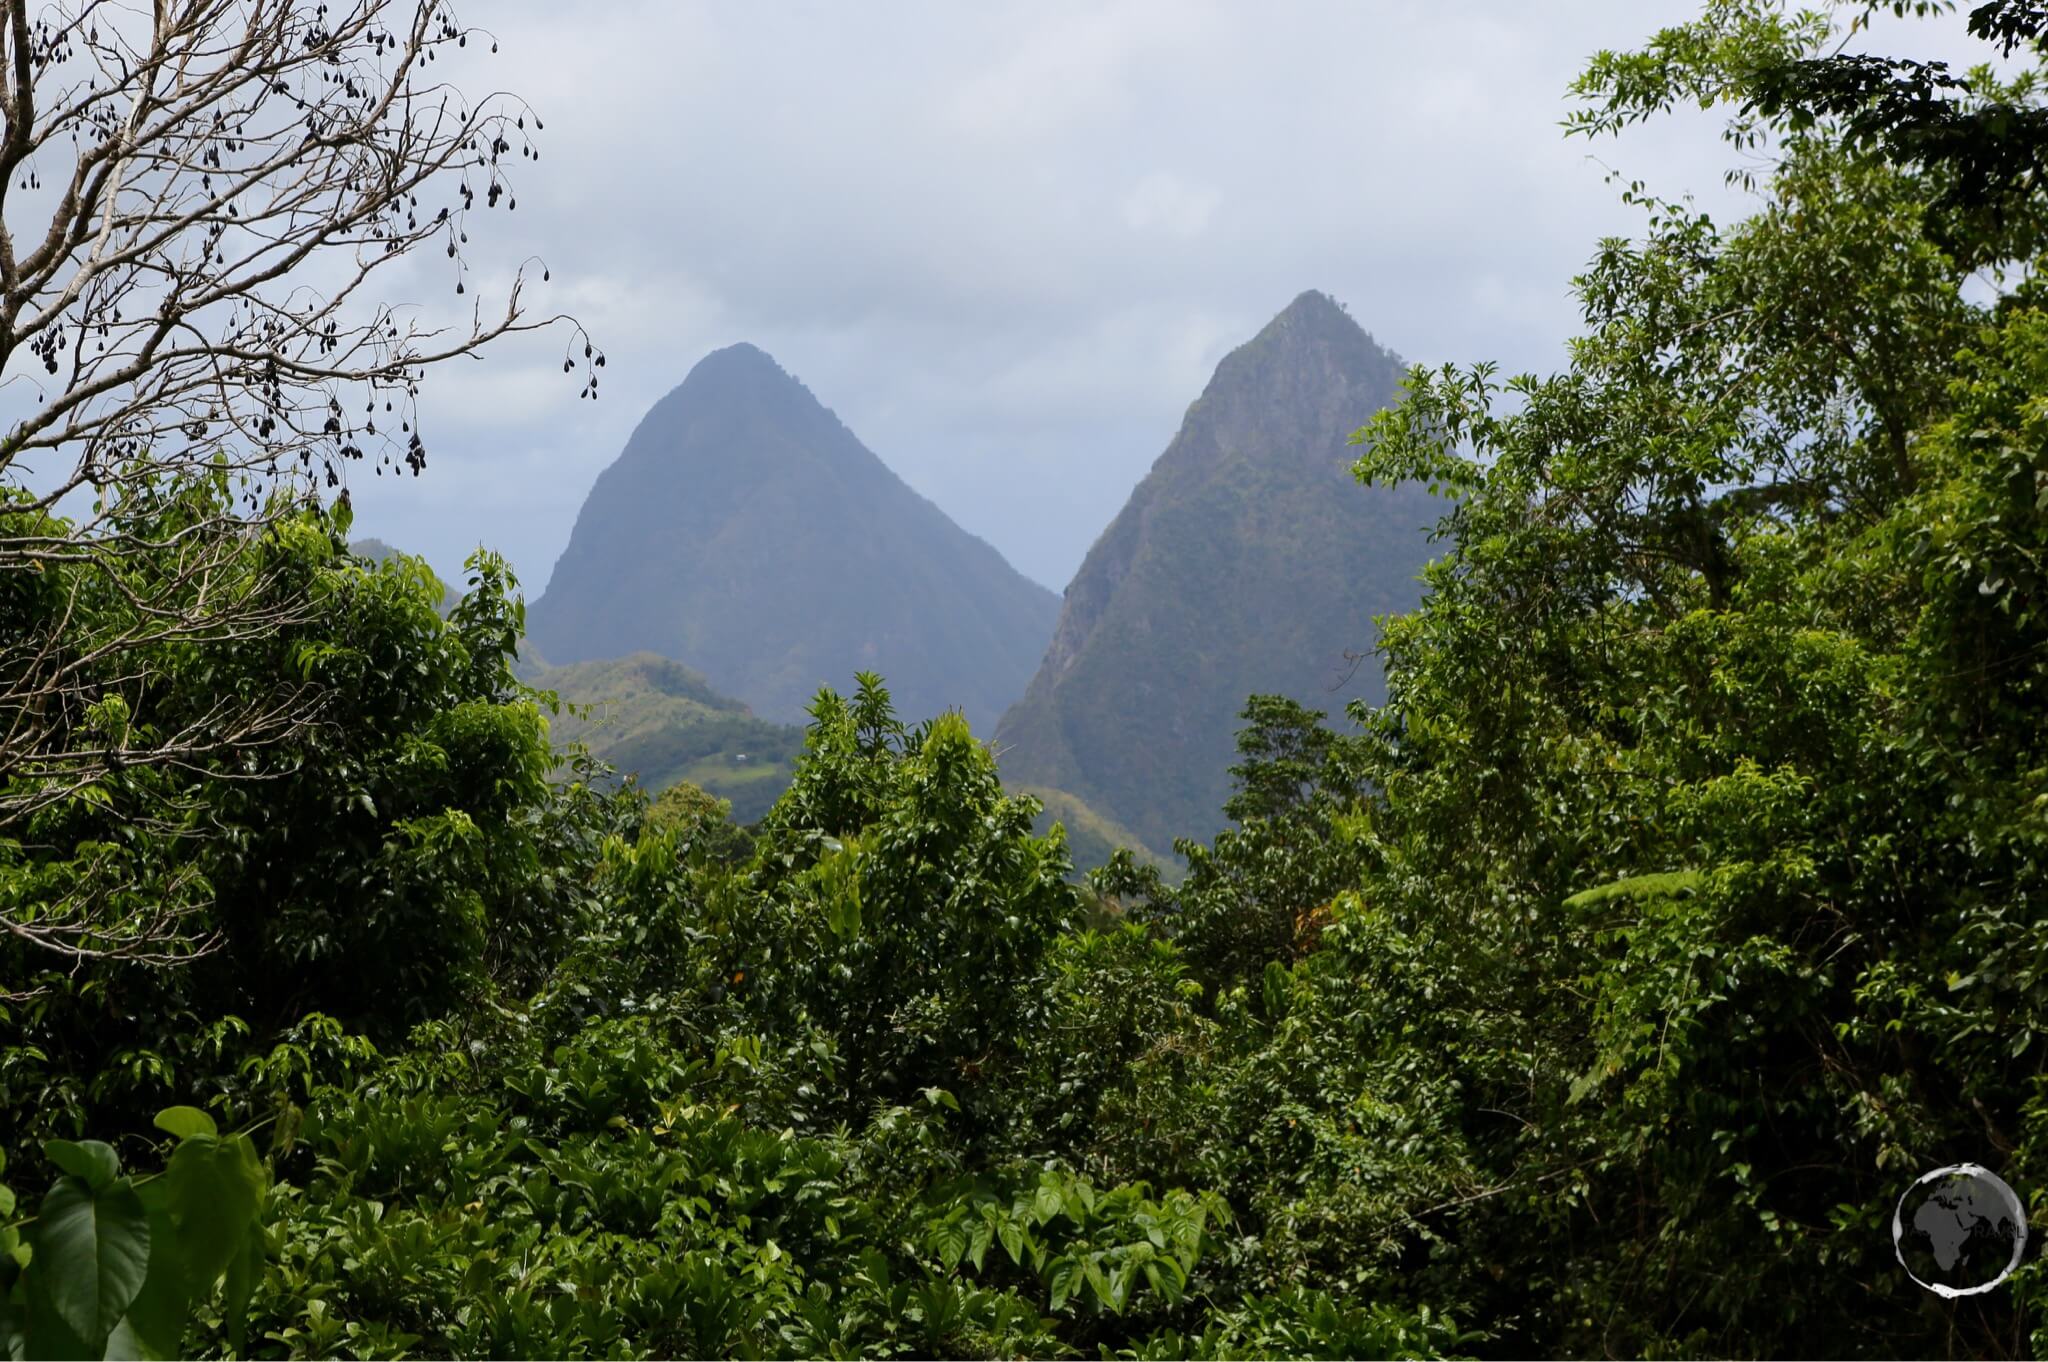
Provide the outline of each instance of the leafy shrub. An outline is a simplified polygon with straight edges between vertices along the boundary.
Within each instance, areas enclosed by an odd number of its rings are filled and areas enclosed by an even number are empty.
[[[217,1318],[238,1348],[245,1337],[245,1312],[265,1258],[265,1240],[259,1221],[270,1179],[247,1134],[221,1137],[212,1116],[182,1105],[159,1112],[155,1124],[176,1138],[163,1172],[140,1179],[121,1173],[119,1155],[105,1142],[50,1140],[44,1154],[60,1171],[32,1217],[0,1227],[0,1345],[11,1357],[183,1357],[194,1311],[208,1309],[217,1287],[225,1286]],[[16,1195],[0,1183],[0,1222],[13,1216]]]

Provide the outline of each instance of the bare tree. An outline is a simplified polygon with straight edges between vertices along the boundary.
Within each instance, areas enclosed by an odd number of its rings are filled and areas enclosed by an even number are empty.
[[[438,0],[154,0],[153,7],[99,0],[0,0],[0,583],[63,582],[37,611],[0,623],[0,834],[121,767],[158,766],[222,773],[226,757],[292,736],[317,717],[319,695],[282,677],[271,695],[224,698],[212,713],[165,728],[140,712],[143,656],[171,642],[230,641],[288,623],[303,606],[249,570],[248,541],[288,508],[342,484],[349,464],[417,475],[428,457],[414,407],[425,372],[509,333],[567,324],[565,368],[593,398],[603,358],[571,318],[530,316],[523,301],[533,262],[513,274],[499,308],[486,312],[468,285],[467,234],[478,210],[515,209],[510,163],[537,157],[538,116],[511,95],[469,100],[434,74],[445,57],[497,43]],[[167,959],[193,947],[177,913],[114,930],[86,904],[0,914],[7,931],[72,959],[104,951]],[[418,307],[392,306],[373,285],[400,262],[425,258],[467,302],[467,322],[441,327]],[[190,500],[198,514],[154,514],[179,488],[202,482],[225,494]]]

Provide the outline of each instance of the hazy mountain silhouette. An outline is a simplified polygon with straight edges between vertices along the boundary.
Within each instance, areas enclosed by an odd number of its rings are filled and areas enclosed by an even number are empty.
[[[1023,699],[1005,714],[997,732],[1005,783],[1067,790],[1157,848],[1182,835],[1205,837],[1222,827],[1239,712],[1252,693],[1281,693],[1337,715],[1351,698],[1383,698],[1373,616],[1410,610],[1421,598],[1417,574],[1430,555],[1425,536],[1442,507],[1421,488],[1362,488],[1349,473],[1358,452],[1347,437],[1396,396],[1405,366],[1377,345],[1329,296],[1303,293],[1256,336],[1224,359],[1163,454],[1092,549],[1068,589],[1054,638]]]
[[[650,411],[587,498],[546,592],[529,610],[529,635],[556,665],[649,651],[684,662],[767,719],[799,722],[820,684],[848,693],[858,670],[880,671],[906,719],[918,720],[956,706],[984,733],[1022,692],[1058,617],[1058,597],[1015,571],[992,546],[963,530],[894,474],[800,383],[762,351],[745,343],[712,353]]]

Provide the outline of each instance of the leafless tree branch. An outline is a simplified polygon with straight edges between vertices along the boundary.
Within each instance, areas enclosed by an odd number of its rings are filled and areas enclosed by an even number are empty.
[[[419,473],[428,457],[415,406],[424,372],[509,334],[562,325],[568,334],[563,366],[593,398],[604,359],[574,319],[529,311],[532,261],[515,272],[497,309],[472,300],[467,321],[444,325],[419,306],[383,302],[378,284],[423,248],[445,259],[452,291],[469,295],[468,235],[479,212],[513,208],[512,159],[538,159],[536,113],[510,94],[471,100],[433,72],[460,48],[496,47],[488,32],[460,25],[446,0],[0,0],[0,580],[0,594],[26,612],[0,628],[0,839],[96,789],[114,772],[141,767],[233,780],[262,772],[256,754],[303,736],[322,716],[318,689],[290,676],[172,721],[148,712],[151,660],[177,647],[227,647],[290,627],[312,608],[248,550],[279,516],[300,513],[315,486],[339,487],[349,464]],[[164,964],[203,947],[185,910],[138,912],[112,872],[82,876],[90,896],[3,906],[0,932],[74,961],[112,954]],[[226,488],[185,517],[146,514],[179,486]]]

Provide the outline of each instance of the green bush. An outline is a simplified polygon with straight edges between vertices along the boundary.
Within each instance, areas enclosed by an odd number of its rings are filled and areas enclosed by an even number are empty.
[[[246,1337],[245,1311],[264,1263],[266,1246],[260,1221],[270,1179],[247,1133],[222,1137],[211,1115],[184,1105],[158,1112],[155,1125],[176,1138],[162,1172],[139,1179],[121,1172],[119,1155],[104,1142],[52,1140],[45,1144],[45,1157],[60,1171],[32,1217],[15,1220],[16,1194],[0,1183],[0,1349],[12,1357],[183,1357],[196,1311],[223,1327],[238,1349]]]

